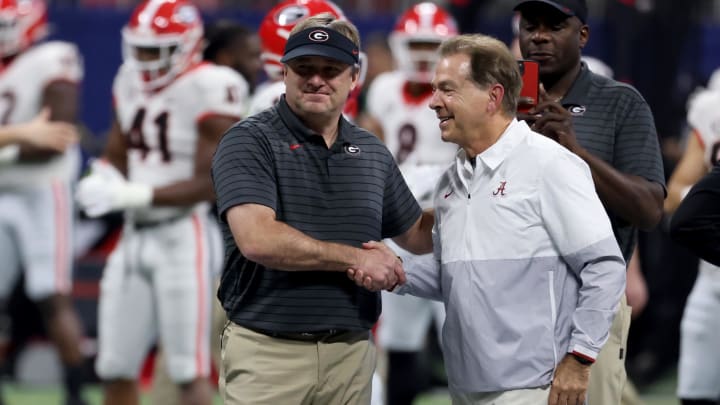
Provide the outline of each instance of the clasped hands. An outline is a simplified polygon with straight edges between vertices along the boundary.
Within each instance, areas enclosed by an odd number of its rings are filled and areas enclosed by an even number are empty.
[[[405,283],[406,279],[401,260],[388,246],[380,242],[371,241],[363,244],[358,263],[355,267],[349,268],[347,272],[348,277],[358,285],[371,291],[392,290],[397,286]]]

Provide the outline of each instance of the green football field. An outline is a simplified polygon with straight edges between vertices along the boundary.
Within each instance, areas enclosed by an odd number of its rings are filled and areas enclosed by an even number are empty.
[[[61,391],[56,387],[32,387],[15,385],[11,383],[4,383],[4,396],[8,405],[62,405]],[[645,405],[676,405],[680,402],[673,396],[676,384],[676,375],[671,373],[647,389],[641,396]],[[416,401],[416,405],[450,405],[449,397],[443,391],[424,395]],[[98,386],[87,387],[85,394],[91,405],[101,405],[101,392]],[[143,400],[143,405],[152,405],[147,395]],[[218,405],[222,404],[220,399],[216,397],[214,404]]]

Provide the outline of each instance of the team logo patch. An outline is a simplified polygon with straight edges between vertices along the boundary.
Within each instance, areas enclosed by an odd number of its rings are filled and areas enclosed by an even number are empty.
[[[569,112],[574,116],[582,116],[586,112],[586,108],[585,106],[577,105],[572,105],[568,107]]]
[[[345,153],[353,155],[360,153],[361,150],[360,149],[357,145],[350,144],[346,144],[345,143],[344,148]]]
[[[505,190],[507,181],[501,181],[499,186],[496,191],[492,192],[493,196],[505,196]]]
[[[325,42],[329,39],[329,35],[326,31],[320,30],[315,30],[311,32],[310,32],[308,36],[311,41],[318,42]]]

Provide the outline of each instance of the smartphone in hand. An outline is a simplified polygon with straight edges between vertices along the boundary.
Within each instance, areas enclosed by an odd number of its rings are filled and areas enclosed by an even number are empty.
[[[523,83],[520,94],[517,111],[520,113],[526,113],[538,104],[539,96],[539,62],[528,60],[518,60],[518,64],[522,78]]]

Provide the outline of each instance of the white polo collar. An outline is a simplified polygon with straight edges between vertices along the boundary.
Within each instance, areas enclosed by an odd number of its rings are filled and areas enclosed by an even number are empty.
[[[516,146],[526,138],[527,134],[531,131],[525,121],[519,121],[514,117],[508,126],[495,143],[476,157],[476,162],[480,161],[493,172],[499,166]],[[472,172],[472,167],[464,150],[461,150],[458,155],[459,161],[459,166],[468,169]]]

